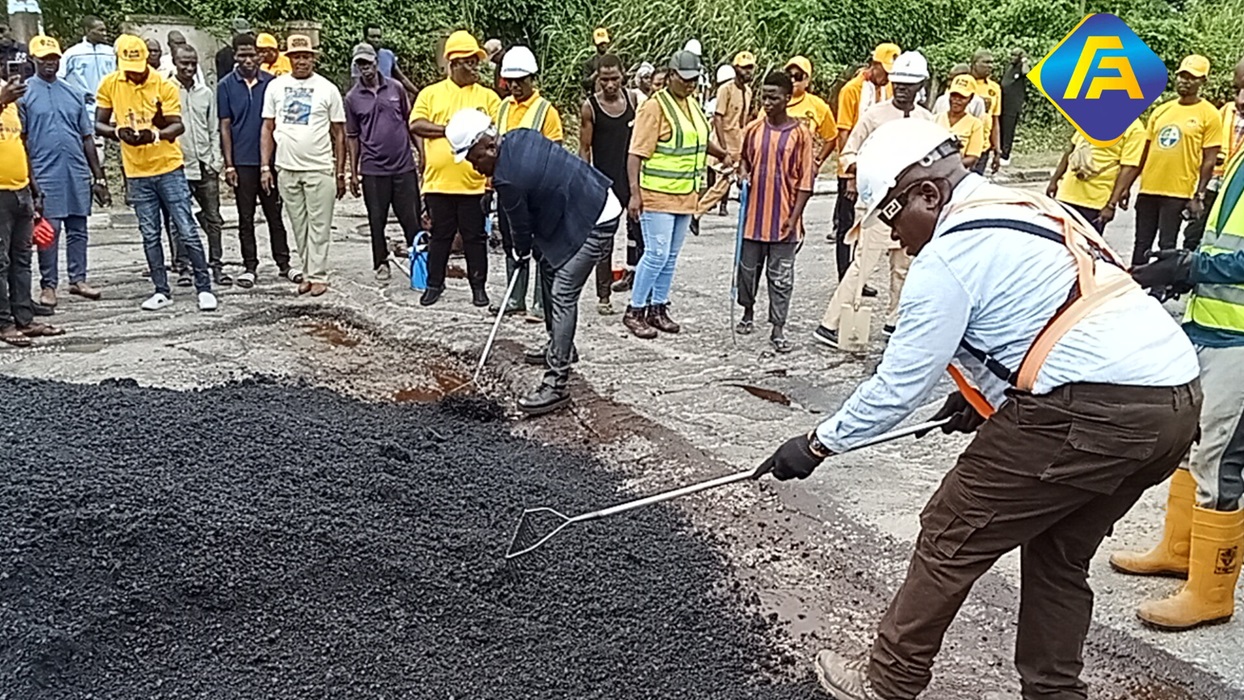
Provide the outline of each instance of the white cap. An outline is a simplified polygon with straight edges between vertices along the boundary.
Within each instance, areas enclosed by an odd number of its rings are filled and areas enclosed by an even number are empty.
[[[861,146],[856,161],[856,182],[859,201],[865,212],[861,225],[871,224],[879,206],[895,185],[899,177],[907,168],[918,163],[928,165],[948,155],[959,157],[958,144],[952,132],[937,123],[918,118],[903,118],[887,122],[876,128]]]
[[[717,84],[728,82],[735,79],[736,73],[733,67],[729,65],[723,65],[718,68],[716,75],[716,80]]]
[[[530,49],[524,46],[514,46],[507,51],[503,57],[500,69],[500,77],[508,79],[517,79],[538,73],[538,67],[536,59]]]
[[[929,78],[928,65],[927,61],[923,55],[916,51],[907,51],[898,56],[889,72],[889,79],[890,83],[909,84],[919,83]]]
[[[686,42],[682,50],[693,53],[698,56],[702,56],[702,47],[698,39],[691,39]]]
[[[492,121],[489,115],[476,109],[468,108],[459,111],[452,116],[445,128],[445,136],[449,143],[454,155],[455,162],[460,163],[464,161],[469,150],[485,135],[493,130]]]

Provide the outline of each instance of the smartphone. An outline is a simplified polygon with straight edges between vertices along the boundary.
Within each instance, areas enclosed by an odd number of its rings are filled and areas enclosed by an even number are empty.
[[[23,81],[34,75],[34,65],[29,60],[12,60],[7,62],[6,70],[6,74],[10,80],[16,78]]]

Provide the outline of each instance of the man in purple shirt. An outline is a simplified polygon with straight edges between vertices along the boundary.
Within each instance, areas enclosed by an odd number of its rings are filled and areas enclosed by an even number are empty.
[[[350,191],[357,198],[360,194],[360,185],[368,216],[372,244],[373,266],[377,280],[388,280],[391,276],[385,232],[390,206],[401,225],[407,245],[412,246],[419,222],[417,214],[420,195],[410,136],[407,125],[411,107],[407,92],[398,81],[379,74],[376,50],[370,44],[359,44],[353,50],[353,65],[359,70],[359,79],[345,97],[346,133],[351,168]]]

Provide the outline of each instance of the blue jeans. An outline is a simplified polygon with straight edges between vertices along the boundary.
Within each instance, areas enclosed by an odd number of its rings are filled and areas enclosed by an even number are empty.
[[[183,169],[179,168],[166,174],[128,179],[129,195],[137,217],[152,281],[157,293],[172,294],[169,286],[161,237],[162,211],[167,209],[173,221],[173,231],[185,249],[194,273],[196,291],[211,291],[211,281],[203,247],[191,207],[191,193]]]
[[[48,249],[38,251],[38,257],[41,276],[41,288],[57,289],[59,282],[58,259],[62,229],[66,234],[66,252],[67,268],[70,284],[77,284],[85,281],[87,273],[87,253],[88,239],[87,218],[83,216],[67,216],[63,218],[47,219],[55,234],[54,242]]]
[[[644,252],[636,268],[631,298],[631,306],[637,308],[668,303],[677,259],[690,225],[692,215],[644,211],[640,218],[644,247]]]

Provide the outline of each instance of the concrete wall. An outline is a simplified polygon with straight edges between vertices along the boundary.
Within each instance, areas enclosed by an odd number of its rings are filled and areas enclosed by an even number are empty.
[[[225,44],[219,38],[205,29],[196,26],[193,18],[182,16],[144,15],[128,16],[122,27],[123,31],[148,39],[152,38],[158,41],[167,53],[167,36],[169,31],[178,30],[184,34],[189,44],[198,52],[201,69],[208,84],[213,86],[219,77],[215,75],[215,53]]]

